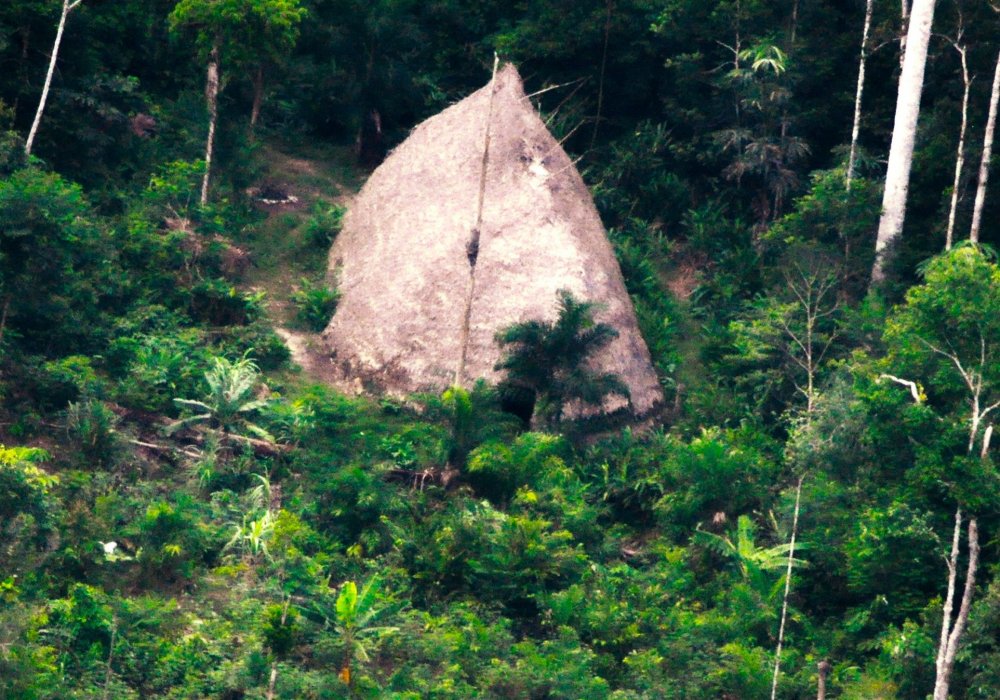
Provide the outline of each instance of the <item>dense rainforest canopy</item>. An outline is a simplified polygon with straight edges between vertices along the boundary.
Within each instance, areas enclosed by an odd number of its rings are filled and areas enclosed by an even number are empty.
[[[989,445],[1000,400],[1000,200],[988,188],[1000,77],[1000,12],[980,0],[643,0],[4,0],[0,5],[0,698],[733,698],[996,698],[1000,681],[1000,481]],[[502,333],[508,379],[399,400],[343,396],[327,386],[313,346],[339,300],[324,260],[353,194],[377,162],[418,123],[487,83],[496,57],[516,63],[547,126],[573,157],[600,208],[667,402],[644,426],[566,420],[562,402],[620,391],[620,382],[584,371],[587,353],[617,332],[593,321],[589,300],[564,297],[558,322],[530,322]],[[539,415],[509,413],[511,392],[539,397]]]

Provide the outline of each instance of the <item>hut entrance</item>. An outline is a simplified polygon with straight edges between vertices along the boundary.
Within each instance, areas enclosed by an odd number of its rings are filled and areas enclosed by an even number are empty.
[[[536,394],[533,390],[525,388],[505,388],[500,393],[501,398],[500,403],[502,411],[515,416],[520,419],[525,427],[530,427],[531,422],[537,398]]]

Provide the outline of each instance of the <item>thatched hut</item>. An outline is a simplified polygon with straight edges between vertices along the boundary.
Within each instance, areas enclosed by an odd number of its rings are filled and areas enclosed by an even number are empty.
[[[516,68],[506,64],[489,85],[419,125],[371,176],[348,212],[330,256],[330,269],[343,295],[324,336],[338,376],[356,389],[397,395],[445,388],[455,382],[469,386],[476,378],[499,381],[494,368],[501,354],[493,338],[498,330],[518,321],[555,318],[558,290],[567,289],[578,298],[600,303],[597,320],[612,324],[621,335],[594,358],[595,369],[620,375],[630,388],[633,412],[647,415],[663,397],[611,247],[593,201],[574,164],[546,128],[526,96]]]

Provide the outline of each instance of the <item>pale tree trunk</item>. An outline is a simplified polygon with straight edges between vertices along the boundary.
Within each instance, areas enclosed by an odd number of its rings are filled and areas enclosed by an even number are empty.
[[[960,28],[958,37],[952,44],[960,56],[963,81],[963,89],[962,114],[951,198],[945,246],[946,250],[951,249],[954,239],[954,230],[957,212],[961,179],[963,173],[966,136],[968,117],[968,106],[971,83],[968,68],[966,46],[960,43],[962,32]]]
[[[921,100],[928,47],[934,15],[935,0],[915,0],[911,11],[906,52],[899,83],[893,131],[882,208],[875,250],[876,254],[871,277],[872,286],[879,286],[884,279],[888,251],[899,239],[903,230],[912,160]]]
[[[206,85],[205,93],[209,116],[208,132],[206,145],[205,162],[205,169],[202,182],[200,197],[200,203],[203,207],[207,204],[214,146],[214,142],[218,113],[220,42],[217,38],[208,57]]]
[[[967,623],[974,591],[979,554],[978,528],[976,517],[969,520],[967,538],[969,549],[969,558],[961,605],[953,629],[948,630],[954,597],[958,550],[961,522],[961,509],[955,514],[956,524],[951,556],[947,563],[949,568],[948,598],[945,603],[945,614],[942,626],[941,638],[936,661],[936,677],[933,700],[948,700],[950,680],[957,652],[958,645]]]
[[[860,53],[858,75],[854,111],[851,145],[846,178],[846,189],[850,192],[855,170],[862,112],[862,101],[865,79],[867,56],[867,46],[873,13],[874,0],[867,0]]]
[[[971,518],[968,525],[967,541],[969,548],[969,557],[961,605],[953,627],[951,623],[955,594],[962,519],[962,512],[960,506],[956,511],[951,553],[946,562],[949,573],[946,597],[943,607],[942,626],[936,660],[936,678],[933,696],[934,700],[948,700],[949,686],[959,643],[967,622],[973,596],[979,555],[978,527],[976,518]],[[972,453],[978,429],[984,414],[980,409],[978,391],[974,391],[971,431],[968,453]],[[980,456],[983,461],[987,458],[993,430],[990,425],[984,432]]]
[[[254,90],[250,124],[252,130],[255,127],[259,119],[264,97],[264,74],[263,65],[258,65],[254,78]]]
[[[824,660],[818,663],[818,675],[817,700],[826,700],[826,683],[827,677],[831,669],[831,665],[828,661]]]
[[[800,510],[800,501],[802,485],[804,477],[800,476],[797,485],[796,496],[787,565],[785,585],[774,669],[772,681],[771,700],[775,700],[777,696],[777,689],[780,670],[780,666],[790,591],[798,522]]]
[[[962,519],[962,513],[960,507],[956,512],[951,551],[946,563],[948,570],[948,577],[947,590],[942,612],[942,625],[935,665],[937,678],[935,684],[934,699],[938,698],[945,656],[947,651],[948,643],[951,632],[951,620],[953,609],[957,575],[957,568],[960,544]]]
[[[949,572],[946,597],[943,607],[942,626],[936,660],[936,677],[933,698],[937,700],[948,700],[949,685],[959,643],[966,626],[973,598],[980,551],[977,518],[970,518],[967,536],[969,556],[961,605],[953,627],[951,622],[956,585],[962,518],[962,511],[960,506],[955,512],[955,523],[951,551],[946,563]],[[989,414],[1000,407],[1000,399],[985,406],[983,374],[986,369],[986,344],[981,334],[982,349],[978,369],[964,366],[960,358],[955,354],[920,339],[931,351],[950,360],[970,391],[970,419],[967,452],[972,457],[980,426]],[[915,382],[883,373],[879,379],[889,379],[908,388],[916,404],[921,404],[925,398]],[[993,429],[991,424],[983,431],[980,454],[981,460],[987,460]]]
[[[806,374],[805,386],[795,385],[806,398],[805,417],[806,424],[810,425],[816,409],[816,378],[823,359],[837,335],[835,330],[824,340],[817,338],[820,320],[834,313],[839,305],[835,300],[829,307],[823,302],[827,295],[834,290],[837,279],[836,274],[824,276],[825,272],[817,274],[795,265],[793,270],[787,271],[785,277],[787,287],[797,299],[805,315],[805,329],[800,332],[784,323],[784,329],[791,344],[803,351],[803,358],[793,356],[793,360]],[[794,510],[787,563],[786,576],[772,681],[771,700],[776,698],[788,610],[800,510],[802,486],[805,476],[800,474],[797,483]]]
[[[56,35],[42,92],[37,110],[25,144],[25,155],[30,157],[34,142],[47,101],[62,39],[68,15],[84,1],[82,0],[63,0],[62,9]]]
[[[978,183],[970,232],[970,240],[978,244],[989,173],[989,167],[992,156],[994,133],[997,119],[998,103],[1000,99],[1000,55],[998,55],[991,92],[991,99],[979,172]]]

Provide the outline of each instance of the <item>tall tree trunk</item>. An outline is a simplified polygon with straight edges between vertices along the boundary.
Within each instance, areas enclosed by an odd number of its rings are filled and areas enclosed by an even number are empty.
[[[936,662],[936,677],[933,698],[937,700],[948,700],[950,680],[957,652],[958,645],[967,623],[973,595],[979,555],[978,527],[976,517],[969,520],[967,538],[969,549],[969,558],[961,606],[953,627],[949,632],[948,628],[954,594],[961,520],[961,509],[956,512],[956,526],[951,557],[948,561],[949,569],[949,584],[948,597],[945,603],[945,616],[942,626],[942,632]]]
[[[826,700],[826,685],[827,677],[831,669],[831,665],[828,661],[824,660],[818,663],[817,700]]]
[[[258,121],[260,114],[264,97],[264,77],[263,64],[258,65],[254,78],[254,90],[250,124],[252,130],[255,127]]]
[[[208,197],[218,111],[220,39],[216,38],[208,58],[206,85],[205,90],[209,119],[205,158],[205,169],[202,182],[200,198],[201,205],[205,206],[208,201]]]
[[[961,45],[961,29],[957,41],[953,42],[953,46],[960,55],[963,81],[963,89],[962,114],[953,183],[945,246],[946,250],[951,249],[954,238],[954,229],[957,212],[959,193],[964,166],[965,145],[968,116],[968,106],[971,83],[967,62],[967,51],[965,45]]]
[[[969,549],[969,557],[961,606],[953,628],[951,623],[957,574],[957,566],[961,533],[962,513],[960,506],[956,511],[951,553],[946,562],[949,571],[947,592],[943,608],[942,626],[936,660],[936,677],[933,698],[937,700],[948,700],[949,685],[959,643],[967,622],[973,596],[980,549],[979,547],[977,518],[970,518],[967,537]],[[973,416],[970,427],[970,439],[968,453],[972,453],[982,416],[977,393],[973,401]],[[993,430],[992,425],[987,427],[983,434],[980,455],[981,460],[987,460]]]
[[[957,576],[957,568],[961,536],[962,512],[960,508],[956,510],[951,552],[946,562],[948,570],[948,579],[946,597],[943,604],[941,629],[938,649],[935,663],[937,679],[935,685],[934,698],[938,698],[938,689],[941,682],[943,666],[947,650],[949,637],[951,633],[951,625]]]
[[[867,56],[867,46],[873,13],[874,0],[867,0],[860,53],[852,132],[852,137],[846,179],[846,189],[850,192],[855,169],[862,111],[862,100],[864,88]]]
[[[63,0],[62,9],[45,81],[37,110],[25,144],[25,155],[30,157],[34,142],[44,111],[50,89],[67,18],[71,11],[81,4],[84,0]]]
[[[921,100],[928,47],[934,15],[935,0],[915,0],[910,16],[907,46],[903,67],[899,82],[893,132],[882,209],[875,250],[876,254],[871,277],[872,286],[879,286],[884,281],[888,250],[899,240],[903,230],[912,160]]]
[[[978,244],[982,217],[986,194],[995,128],[997,119],[998,103],[1000,99],[1000,54],[998,54],[991,94],[991,99],[978,178],[978,184],[969,239]]]
[[[804,477],[800,476],[797,485],[796,496],[787,565],[785,585],[774,669],[772,681],[771,700],[776,700],[781,658],[790,592],[800,506],[801,489]]]

